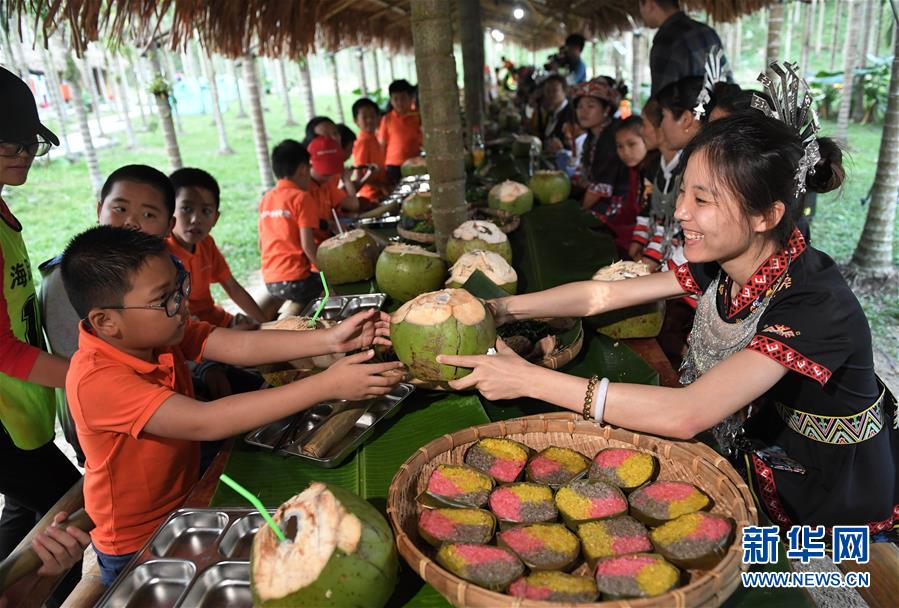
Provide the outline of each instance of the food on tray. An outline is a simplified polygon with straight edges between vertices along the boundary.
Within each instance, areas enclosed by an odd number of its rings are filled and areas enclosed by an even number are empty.
[[[473,508],[438,508],[436,509],[423,509],[419,516],[418,523],[418,529],[421,536],[430,544],[437,547],[445,543],[456,543],[483,544],[488,543],[493,539],[496,523],[494,515],[487,511]]]
[[[557,509],[553,500],[553,492],[548,486],[524,482],[497,487],[489,496],[489,508],[501,521],[516,523],[537,523],[555,520],[558,515]]]
[[[628,507],[626,498],[618,488],[598,480],[581,479],[573,481],[556,492],[555,501],[558,509],[564,520],[572,529],[576,529],[579,523],[591,520],[608,518],[626,514]]]
[[[589,465],[589,460],[577,451],[571,449],[558,447],[548,447],[533,456],[526,466],[526,474],[529,481],[547,484],[553,486],[561,486],[577,478],[585,473]]]
[[[529,449],[518,442],[502,438],[484,438],[477,442],[467,450],[465,457],[465,463],[492,476],[499,483],[510,483],[516,481],[521,474],[527,462],[529,455]]]
[[[579,538],[562,524],[551,523],[512,527],[501,532],[497,536],[498,544],[511,550],[532,570],[568,570],[579,559],[580,545]]]
[[[375,270],[375,262],[378,257],[379,250],[377,245],[370,235],[361,229],[354,229],[325,240],[319,245],[316,255],[318,268],[324,273],[329,284],[336,285],[368,280],[374,276]]]
[[[652,479],[658,471],[658,461],[653,455],[633,449],[623,448],[608,448],[599,451],[593,459],[589,473],[590,479],[599,479],[627,491],[635,489]]]
[[[477,250],[463,254],[450,269],[450,276],[446,283],[447,287],[455,288],[462,287],[476,270],[480,270],[485,276],[502,289],[511,294],[515,294],[517,289],[517,273],[506,260],[493,251]]]
[[[512,552],[500,547],[478,544],[445,544],[437,551],[436,562],[457,576],[485,588],[497,591],[505,590],[511,582],[520,577],[524,571],[524,565]]]
[[[487,475],[471,467],[458,465],[440,464],[432,473],[428,481],[426,492],[427,495],[449,506],[480,507],[486,504],[494,485],[493,479]]]
[[[735,526],[731,519],[714,514],[703,512],[696,512],[680,516],[656,528],[649,535],[657,552],[676,565],[686,569],[708,569],[713,567],[726,553],[733,539]]]
[[[631,493],[628,498],[631,509],[631,515],[650,526],[658,526],[665,522],[686,514],[711,508],[712,504],[711,499],[704,493],[690,483],[678,481],[657,481],[638,489]]]
[[[577,527],[577,533],[581,541],[584,557],[592,568],[599,559],[621,555],[653,551],[648,530],[644,525],[628,515],[622,515],[612,518],[586,522]]]
[[[580,576],[554,571],[538,571],[514,581],[507,590],[509,594],[516,597],[527,599],[567,603],[584,603],[597,601],[598,595],[595,582],[591,577]]]
[[[642,553],[608,558],[599,561],[596,566],[595,577],[597,587],[604,599],[635,598],[654,597],[666,593],[679,585],[681,577],[680,571],[661,556],[653,554]]]
[[[492,222],[480,220],[470,220],[459,225],[453,232],[446,246],[446,258],[453,265],[464,253],[480,250],[493,251],[502,257],[508,263],[512,263],[512,251],[507,235],[500,230],[498,226]]]
[[[289,540],[282,543],[268,525],[261,526],[253,539],[250,568],[253,605],[262,607],[287,606],[333,606],[360,605],[378,607],[386,605],[396,586],[398,566],[397,555],[391,528],[380,513],[365,500],[340,487],[314,482],[305,490],[282,504],[272,517]]]
[[[379,256],[375,268],[375,274],[378,287],[397,302],[405,302],[423,293],[439,289],[443,283],[446,267],[442,259],[435,253],[415,245],[393,244],[387,246]]]

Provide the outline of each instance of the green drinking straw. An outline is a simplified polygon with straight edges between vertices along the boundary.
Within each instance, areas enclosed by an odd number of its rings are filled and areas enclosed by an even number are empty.
[[[323,272],[319,272],[320,279],[324,290],[324,296],[321,300],[313,316],[308,322],[308,326],[315,328],[316,322],[326,303],[329,298],[329,289]]]
[[[265,507],[259,499],[245,488],[227,475],[223,473],[220,477],[221,481],[230,487],[253,505],[260,513],[279,539],[283,542],[287,540],[283,532],[270,515]]]

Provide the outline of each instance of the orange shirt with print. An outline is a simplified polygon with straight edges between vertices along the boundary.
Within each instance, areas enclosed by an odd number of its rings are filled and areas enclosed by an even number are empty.
[[[300,228],[311,228],[317,232],[320,231],[320,214],[319,201],[309,192],[303,190],[292,181],[280,178],[274,188],[264,195],[259,206],[259,221],[258,226],[262,273],[264,282],[271,283],[302,280],[310,275],[311,265],[302,248],[300,237]]]
[[[415,110],[402,115],[398,114],[395,109],[383,116],[378,132],[378,138],[385,148],[385,163],[389,166],[398,166],[410,158],[420,155],[423,142],[420,114]]]
[[[353,162],[355,166],[373,165],[378,168],[370,178],[359,190],[357,194],[371,201],[378,201],[388,193],[385,182],[386,177],[385,170],[385,154],[383,146],[374,134],[363,130],[358,135],[353,148]]]
[[[233,274],[211,235],[207,235],[195,248],[193,253],[182,247],[171,234],[166,240],[169,251],[180,260],[191,277],[191,292],[189,298],[189,308],[191,316],[219,327],[230,327],[233,316],[215,303],[210,290],[211,283],[222,283],[231,279]]]
[[[347,196],[346,192],[339,187],[341,176],[335,175],[330,177],[325,181],[319,184],[314,179],[310,180],[309,194],[316,202],[319,213],[319,226],[316,231],[316,244],[320,243],[333,235],[329,224],[334,220],[332,211],[340,212],[339,207],[340,202]]]
[[[144,427],[162,404],[176,393],[194,397],[191,376],[185,360],[200,360],[208,337],[215,328],[209,324],[192,320],[187,323],[182,341],[176,345],[155,350],[156,361],[149,362],[125,353],[99,338],[82,322],[79,331],[79,348],[72,357],[66,378],[66,394],[86,461],[83,491],[86,511],[97,527],[90,533],[94,544],[101,552],[112,555],[123,555],[139,550],[168,515],[180,506],[199,477],[199,442],[159,437],[144,432]]]

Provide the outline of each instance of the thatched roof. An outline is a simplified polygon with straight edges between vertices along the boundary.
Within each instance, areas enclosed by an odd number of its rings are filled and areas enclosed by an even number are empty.
[[[37,15],[38,30],[48,35],[63,23],[75,34],[77,48],[104,37],[117,41],[126,39],[147,40],[161,32],[168,32],[171,46],[177,48],[197,34],[210,49],[228,56],[239,56],[251,48],[263,55],[301,56],[316,50],[334,50],[349,46],[375,44],[395,48],[411,48],[410,0],[3,0],[9,14]],[[590,37],[604,37],[614,32],[631,29],[639,20],[638,0],[482,0],[483,25],[497,27],[513,40],[532,48],[544,48],[556,45],[570,32],[579,31]],[[685,9],[706,11],[716,21],[727,21],[760,8],[777,0],[680,0]],[[520,22],[512,18],[512,9],[519,5],[528,12]]]

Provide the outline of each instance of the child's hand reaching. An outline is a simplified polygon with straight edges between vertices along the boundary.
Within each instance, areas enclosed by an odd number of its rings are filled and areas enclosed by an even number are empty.
[[[358,313],[327,330],[331,345],[331,352],[349,352],[369,347],[374,344],[389,345],[390,315],[376,310],[371,310]]]
[[[334,398],[355,401],[389,394],[393,389],[404,377],[402,370],[403,364],[397,361],[384,363],[370,364],[365,363],[375,355],[373,349],[348,356],[338,361],[321,373],[318,377],[326,378],[330,384]]]

